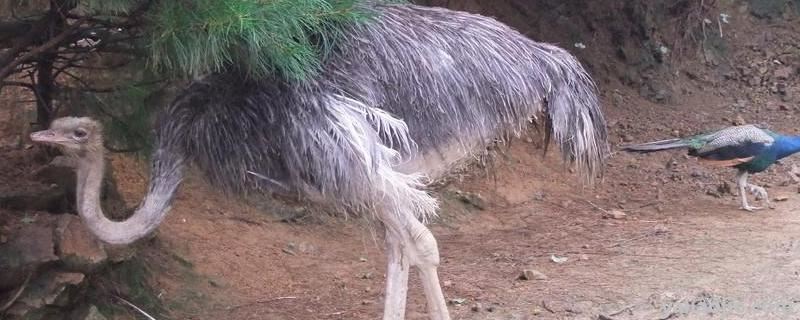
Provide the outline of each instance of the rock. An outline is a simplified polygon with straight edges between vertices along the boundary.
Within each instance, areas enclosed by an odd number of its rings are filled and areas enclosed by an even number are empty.
[[[627,143],[632,142],[634,141],[634,137],[631,135],[626,134],[626,135],[623,136],[623,141]]]
[[[64,189],[57,186],[55,188],[48,186],[42,185],[39,187],[31,188],[23,190],[19,190],[0,195],[0,208],[5,208],[17,211],[45,211],[53,213],[62,213],[68,210],[69,204],[66,191]]]
[[[475,303],[471,308],[472,311],[475,312],[480,312],[483,308],[482,304],[480,303]]]
[[[108,320],[98,309],[95,305],[89,305],[89,306],[76,310],[71,318],[77,320]]]
[[[469,192],[456,191],[456,195],[459,200],[466,204],[471,205],[477,209],[482,210],[486,209],[486,203],[484,199],[481,195]]]
[[[779,195],[774,198],[774,201],[779,202],[787,201],[790,198],[787,196],[783,195]]]
[[[612,95],[612,102],[615,107],[619,107],[624,105],[625,98],[624,100],[624,98],[619,91],[615,90],[614,91]]]
[[[33,315],[41,314],[54,307],[66,307],[71,305],[75,300],[81,296],[81,292],[84,287],[85,276],[80,273],[63,272],[51,271],[40,276],[36,279],[32,280],[23,294],[8,311],[9,314],[23,318],[29,318]]]
[[[737,114],[735,118],[733,119],[731,123],[734,125],[742,125],[746,124],[746,122],[742,116],[741,114]]]
[[[56,244],[56,252],[64,264],[67,271],[90,273],[96,270],[108,261],[108,256],[99,240],[88,230],[79,217],[73,215],[65,214],[59,218],[56,230],[57,241]]]
[[[564,263],[568,261],[568,257],[559,257],[555,255],[551,255],[550,258],[551,261],[555,263],[560,264]]]
[[[761,78],[758,76],[753,76],[748,79],[748,85],[752,87],[756,87],[760,85],[761,81]]]
[[[586,254],[580,254],[579,256],[579,260],[584,261],[585,261],[589,260],[589,256]]]
[[[525,269],[520,276],[519,279],[524,280],[547,280],[548,278],[546,275],[541,272],[537,270],[531,269]]]
[[[719,185],[717,187],[717,192],[721,194],[733,194],[733,192],[731,184],[726,181],[724,181]]]
[[[791,78],[794,73],[794,67],[790,66],[784,66],[777,69],[773,72],[773,77],[777,79],[784,80]]]
[[[449,287],[453,286],[453,282],[449,280],[445,280],[444,282],[443,280],[443,286],[445,287]]]
[[[9,241],[0,245],[0,289],[9,289],[20,285],[28,275],[28,274],[42,265],[59,260],[55,253],[54,242],[52,229],[44,226],[31,224],[25,225],[8,237]]]
[[[627,215],[623,212],[619,210],[612,210],[610,211],[609,211],[603,215],[603,218],[608,219],[616,219],[618,220],[625,219]]]

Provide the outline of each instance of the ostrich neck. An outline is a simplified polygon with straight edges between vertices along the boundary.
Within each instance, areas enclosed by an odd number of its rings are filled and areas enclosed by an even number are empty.
[[[129,244],[145,236],[154,230],[159,225],[168,209],[170,200],[174,194],[174,188],[165,193],[159,194],[153,194],[154,189],[151,185],[150,191],[134,214],[125,221],[113,221],[106,217],[102,210],[100,197],[105,167],[104,155],[100,152],[88,156],[77,166],[77,193],[76,197],[78,211],[88,228],[99,238],[103,241],[112,244]]]

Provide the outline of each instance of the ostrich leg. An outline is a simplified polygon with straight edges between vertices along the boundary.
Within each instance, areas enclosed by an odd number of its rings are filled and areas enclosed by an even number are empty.
[[[414,245],[413,249],[415,254],[414,265],[418,268],[427,301],[428,312],[432,320],[449,320],[450,318],[442,290],[439,281],[437,269],[440,262],[440,257],[437,243],[431,231],[416,219],[411,219],[409,226],[409,232]]]
[[[402,238],[398,232],[386,225],[386,235],[385,239],[386,243],[387,263],[386,287],[384,309],[384,320],[400,320],[404,319],[408,288],[409,265],[409,261],[403,257],[403,251]]]
[[[439,262],[439,254],[436,241],[429,229],[420,222],[411,214],[387,211],[380,217],[386,228],[386,235],[388,262],[384,320],[403,319],[405,310],[408,282],[408,266],[415,266],[419,271],[427,302],[429,316],[431,320],[450,320],[449,315],[439,281],[437,273],[437,269]]]

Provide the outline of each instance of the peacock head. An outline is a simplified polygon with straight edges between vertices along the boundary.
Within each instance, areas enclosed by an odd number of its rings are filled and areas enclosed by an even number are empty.
[[[93,119],[86,117],[62,117],[54,120],[50,125],[49,129],[31,133],[30,137],[32,141],[57,147],[68,156],[79,157],[84,157],[88,155],[102,150],[103,146],[102,137],[102,125]]]

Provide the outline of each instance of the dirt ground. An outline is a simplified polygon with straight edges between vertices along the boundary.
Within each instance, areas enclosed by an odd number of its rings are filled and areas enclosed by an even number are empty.
[[[680,151],[649,155],[612,154],[603,181],[592,187],[584,187],[561,165],[555,152],[543,157],[541,148],[519,140],[495,165],[491,175],[474,173],[439,190],[444,204],[440,219],[431,224],[442,255],[440,274],[452,319],[800,319],[800,218],[795,216],[800,203],[799,186],[789,173],[797,159],[788,159],[750,181],[768,188],[777,208],[751,213],[739,210],[738,198],[731,193],[734,171],[704,167]],[[377,319],[381,315],[385,262],[380,235],[361,219],[314,217],[283,221],[278,214],[254,208],[235,198],[222,196],[195,176],[189,176],[157,237],[139,247],[139,254],[154,273],[150,279],[171,319]],[[796,135],[800,105],[775,93],[767,82],[787,52],[800,52],[800,28],[796,21],[779,24],[760,21],[741,13],[728,34],[734,40],[729,52],[729,69],[688,59],[675,71],[672,103],[655,104],[616,78],[598,77],[613,148],[625,142],[646,141],[719,128],[740,121],[768,124],[773,130]],[[121,192],[130,205],[137,203],[145,189],[145,164],[116,155],[112,160]],[[425,319],[425,301],[416,275],[412,273],[407,319]],[[456,200],[455,191],[480,195],[483,209]],[[784,82],[800,96],[797,58],[792,56],[795,73]],[[537,270],[547,278],[536,280],[519,280],[522,270]],[[614,209],[627,214],[621,220],[606,217]],[[748,80],[750,73],[765,75],[757,85]]]

